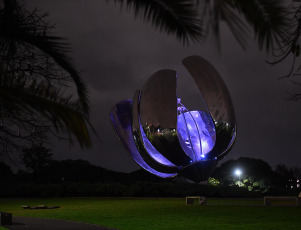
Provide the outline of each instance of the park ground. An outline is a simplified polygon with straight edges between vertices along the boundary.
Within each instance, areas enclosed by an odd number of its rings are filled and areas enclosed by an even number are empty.
[[[194,230],[193,229],[261,229],[301,229],[301,207],[297,207],[290,203],[277,203],[269,207],[263,206],[263,199],[208,199],[208,203],[206,206],[198,205],[186,205],[185,198],[99,198],[60,198],[38,199],[0,199],[0,212],[9,212],[16,216],[40,217],[62,219],[95,224],[122,230],[145,229],[165,229],[181,230],[186,229]],[[57,209],[42,209],[30,210],[21,208],[25,205],[36,206],[38,205],[61,206]]]

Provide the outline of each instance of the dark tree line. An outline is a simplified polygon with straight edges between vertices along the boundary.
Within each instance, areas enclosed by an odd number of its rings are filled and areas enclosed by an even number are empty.
[[[129,173],[117,172],[93,165],[86,161],[82,160],[65,160],[59,161],[51,159],[51,154],[42,147],[35,147],[35,151],[25,150],[23,153],[24,164],[28,167],[26,171],[19,170],[17,173],[13,173],[9,166],[0,162],[0,196],[77,196],[154,196],[175,196],[202,195],[210,197],[261,197],[265,195],[298,195],[301,189],[298,187],[301,169],[297,167],[288,168],[283,165],[278,165],[274,171],[269,164],[259,159],[247,158],[240,158],[236,160],[230,160],[224,163],[215,170],[212,176],[207,183],[203,183],[197,184],[180,178],[164,179],[155,176],[142,169]],[[239,178],[233,173],[237,168],[241,169],[242,173]],[[44,154],[35,154],[39,151],[44,151]],[[10,193],[11,189],[15,193]]]
[[[27,169],[29,169],[33,174],[34,182],[38,182],[39,176],[44,168],[50,164],[51,164],[53,160],[52,158],[52,154],[51,150],[43,146],[37,145],[38,146],[34,146],[22,150],[22,160]]]
[[[60,161],[52,159],[52,154],[50,150],[42,146],[35,146],[23,150],[22,158],[23,162],[27,169],[26,171],[20,171],[14,176],[25,176],[28,182],[43,183],[79,182],[86,182],[90,183],[103,182],[124,182],[128,180],[137,181],[170,181],[192,183],[192,182],[179,178],[173,179],[163,179],[155,176],[143,170],[139,170],[131,173],[124,173],[108,170],[98,166],[93,165],[84,160],[64,160]],[[209,183],[216,181],[219,186],[225,186],[244,187],[251,191],[265,192],[274,187],[293,189],[301,188],[298,185],[301,178],[301,167],[287,167],[282,164],[277,165],[274,171],[267,162],[260,159],[242,157],[236,160],[231,160],[227,161],[216,168],[211,177]],[[4,178],[7,176],[11,178],[13,174],[9,167],[2,162],[0,168],[3,172],[1,176]],[[239,177],[235,173],[236,169],[240,169],[242,173]]]

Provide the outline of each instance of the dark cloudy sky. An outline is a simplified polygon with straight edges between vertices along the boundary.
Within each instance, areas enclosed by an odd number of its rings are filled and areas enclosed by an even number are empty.
[[[141,20],[135,19],[131,12],[121,11],[119,5],[101,0],[26,0],[28,8],[39,7],[49,13],[49,18],[52,22],[57,24],[57,34],[67,38],[72,47],[73,62],[78,70],[83,70],[82,77],[87,83],[91,93],[91,121],[100,137],[101,141],[93,137],[93,148],[89,150],[82,150],[76,146],[69,148],[68,143],[55,143],[55,155],[57,159],[85,159],[94,164],[118,171],[130,172],[139,168],[132,160],[117,139],[110,125],[109,114],[113,106],[119,101],[132,98],[136,89],[141,89],[144,82],[150,75],[161,69],[175,69],[178,73],[178,95],[183,98],[182,102],[189,106],[201,104],[201,98],[190,76],[181,63],[182,58],[192,55],[201,55],[214,65],[225,81],[231,94],[236,114],[238,130],[238,135],[235,145],[224,161],[241,157],[250,157],[263,159],[273,166],[279,163],[283,163],[289,166],[301,165],[300,151],[301,137],[300,127],[301,123],[301,102],[289,102],[283,99],[286,91],[294,90],[285,80],[277,80],[277,78],[288,71],[289,66],[285,63],[276,67],[272,67],[265,63],[268,58],[265,53],[259,51],[251,33],[247,52],[242,51],[227,28],[222,27],[222,54],[217,53],[216,44],[209,38],[204,45],[197,44],[184,47],[172,36],[167,36]]]

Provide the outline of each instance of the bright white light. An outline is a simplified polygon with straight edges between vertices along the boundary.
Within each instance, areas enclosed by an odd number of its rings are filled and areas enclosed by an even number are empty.
[[[236,170],[235,171],[235,175],[240,176],[242,172],[240,171],[242,170],[238,169]]]

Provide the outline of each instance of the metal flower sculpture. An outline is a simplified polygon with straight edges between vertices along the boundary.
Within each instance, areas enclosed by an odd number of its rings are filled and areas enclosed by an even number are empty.
[[[188,111],[176,94],[176,72],[172,70],[161,70],[152,75],[146,82],[143,87],[142,91],[137,90],[134,96],[133,100],[128,100],[122,101],[115,105],[110,115],[111,121],[117,135],[133,159],[143,168],[151,173],[164,178],[174,177],[178,175],[182,176],[195,182],[199,182],[207,180],[219,160],[223,158],[229,151],[236,137],[236,125],[234,111],[228,91],[221,77],[212,65],[204,59],[198,56],[191,56],[183,59],[183,64],[190,73],[202,94],[204,100],[209,113],[202,111]]]

